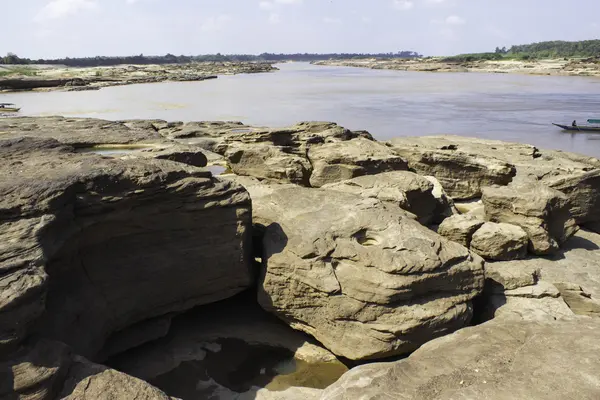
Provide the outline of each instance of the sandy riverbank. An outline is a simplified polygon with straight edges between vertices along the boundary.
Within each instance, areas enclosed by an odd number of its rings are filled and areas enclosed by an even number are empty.
[[[364,68],[426,72],[475,72],[498,73],[517,73],[535,75],[581,76],[600,76],[600,61],[596,60],[568,59],[554,59],[530,61],[509,60],[495,61],[451,62],[447,62],[440,58],[424,58],[422,59],[371,59],[349,60],[331,60],[315,62],[314,65],[360,67]]]
[[[169,81],[199,81],[215,78],[219,75],[229,75],[245,73],[257,73],[270,72],[277,69],[269,63],[237,62],[205,62],[201,63],[158,65],[123,65],[107,67],[94,67],[74,68],[62,66],[40,67],[14,66],[15,74],[8,74],[0,79],[0,91],[10,91],[33,90],[43,91],[54,90],[95,90],[103,87]],[[2,66],[3,70],[12,71],[10,66]]]

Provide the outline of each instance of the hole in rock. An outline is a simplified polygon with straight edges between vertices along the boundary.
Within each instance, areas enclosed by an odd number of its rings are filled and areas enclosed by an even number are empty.
[[[379,244],[379,240],[373,235],[365,229],[362,229],[354,234],[353,236],[356,241],[363,246],[375,246]]]

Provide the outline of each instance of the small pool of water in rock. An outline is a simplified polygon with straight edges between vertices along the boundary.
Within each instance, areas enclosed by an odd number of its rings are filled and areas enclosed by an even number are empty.
[[[228,400],[242,393],[246,393],[259,388],[266,388],[272,391],[281,391],[294,387],[306,387],[323,389],[337,381],[346,370],[341,364],[330,364],[314,365],[294,358],[294,353],[287,349],[264,345],[252,345],[237,339],[221,339],[216,342],[215,351],[209,351],[203,360],[182,362],[178,367],[167,373],[150,380],[150,383],[172,396],[188,400],[201,399],[218,399]]]
[[[154,146],[134,145],[108,145],[104,146],[98,146],[78,148],[76,151],[82,153],[93,153],[105,156],[116,156],[130,154],[137,151],[144,150],[152,149]]]

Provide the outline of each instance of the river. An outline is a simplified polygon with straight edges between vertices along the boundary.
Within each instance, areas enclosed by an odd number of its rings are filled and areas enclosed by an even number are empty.
[[[350,129],[366,129],[380,140],[401,136],[453,134],[534,144],[539,147],[571,151],[600,158],[600,134],[568,134],[553,126],[551,122],[571,123],[574,119],[583,124],[587,118],[600,118],[600,78],[532,76],[511,74],[402,72],[339,67],[314,66],[306,63],[279,64],[280,72],[265,74],[222,76],[216,80],[197,82],[145,84],[106,88],[96,91],[72,92],[36,92],[0,94],[0,102],[14,102],[23,107],[21,116],[58,115],[101,118],[114,120],[136,118],[192,121],[209,120],[239,120],[249,124],[268,126],[283,126],[306,120],[334,121]]]

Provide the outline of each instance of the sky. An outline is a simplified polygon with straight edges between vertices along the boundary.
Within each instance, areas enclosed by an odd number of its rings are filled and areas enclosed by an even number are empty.
[[[51,58],[91,56],[162,55],[167,53],[190,55],[222,53],[259,54],[265,52],[285,53],[308,52],[316,53],[345,52],[371,53],[410,50],[427,55],[448,55],[472,52],[493,51],[496,47],[550,40],[580,40],[600,38],[600,0],[0,0],[3,18],[0,30],[5,38],[0,43],[0,55],[12,52],[27,58]]]

